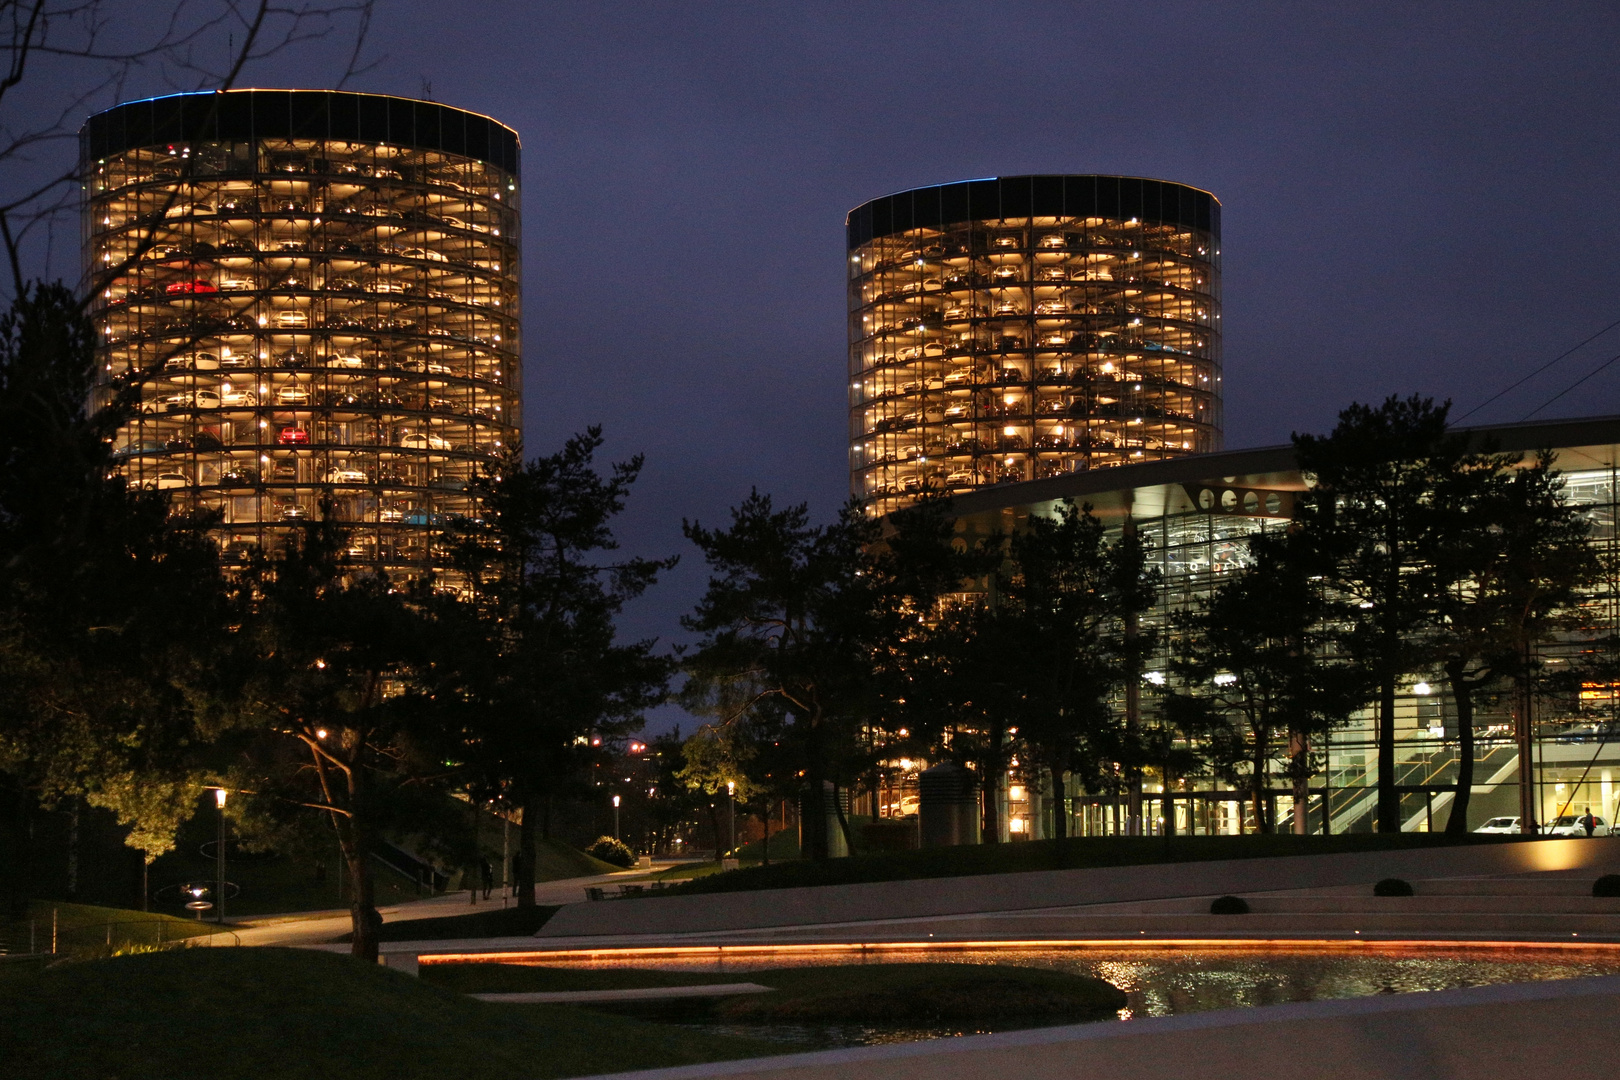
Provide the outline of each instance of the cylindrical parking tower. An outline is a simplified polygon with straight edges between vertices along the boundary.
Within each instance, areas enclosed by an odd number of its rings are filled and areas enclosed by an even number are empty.
[[[446,561],[437,539],[449,517],[475,513],[467,481],[515,443],[519,422],[519,144],[515,132],[487,118],[430,102],[340,92],[253,90],[181,95],[123,104],[91,118],[80,135],[86,191],[84,248],[94,317],[101,332],[103,392],[132,383],[141,386],[140,412],[117,434],[117,461],[130,480],[221,515],[220,542],[229,566],[329,504],[352,531],[347,555],[356,564],[418,572]]]
[[[901,192],[867,203],[848,214],[852,492],[873,513],[884,513],[912,500],[925,487],[957,493],[985,486],[1220,449],[1219,202],[1207,192],[1171,182],[1106,176],[1022,176],[965,182]]]

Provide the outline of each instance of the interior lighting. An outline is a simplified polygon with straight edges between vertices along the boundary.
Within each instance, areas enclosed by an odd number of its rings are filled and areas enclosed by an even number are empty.
[[[1425,696],[1431,694],[1432,690],[1431,686],[1425,681],[1421,681],[1414,685],[1413,690],[1414,694],[1421,696]]]

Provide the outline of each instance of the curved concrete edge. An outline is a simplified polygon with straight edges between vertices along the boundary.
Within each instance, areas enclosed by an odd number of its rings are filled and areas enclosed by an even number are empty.
[[[1534,1067],[1537,1075],[1573,1075],[1611,1068],[1615,1049],[1612,1019],[1620,1008],[1620,975],[1233,1009],[1112,1023],[1105,1022],[599,1075],[592,1080],[690,1080],[794,1075],[800,1080],[842,1080],[852,1069],[903,1080],[1002,1080],[1011,1075],[1107,1075],[1112,1080],[1146,1080],[1184,1072],[1204,1080],[1306,1080],[1317,1077],[1434,1080],[1514,1075],[1516,1066]]]
[[[1413,878],[1484,876],[1579,870],[1597,873],[1620,869],[1620,839],[1539,840],[1400,851],[1346,853],[1028,872],[577,903],[564,906],[534,935],[539,939],[709,932],[1023,910],[1124,901],[1352,885],[1390,876]]]
[[[512,1004],[538,1004],[542,1003],[573,1004],[735,996],[775,992],[773,988],[750,982],[738,983],[608,990],[534,992],[504,992],[474,993],[467,996],[486,1002]]]

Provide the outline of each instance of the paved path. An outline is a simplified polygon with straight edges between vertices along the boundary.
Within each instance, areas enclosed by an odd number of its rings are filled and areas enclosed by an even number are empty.
[[[478,955],[521,954],[535,962],[614,953],[620,957],[767,951],[902,952],[920,947],[987,948],[1033,945],[1189,947],[1227,943],[1330,944],[1334,947],[1392,945],[1411,947],[1512,943],[1543,949],[1620,946],[1620,898],[1592,898],[1590,870],[1414,880],[1415,897],[1374,897],[1369,884],[1243,892],[1252,912],[1235,916],[1210,915],[1211,895],[902,918],[887,917],[682,932],[661,931],[655,920],[646,932],[568,936],[551,935],[549,925],[534,936],[482,940],[395,942],[383,946],[388,953],[467,958]],[[623,905],[633,910],[644,902],[631,900]]]
[[[327,910],[227,920],[227,927],[234,931],[243,945],[307,947],[326,944],[351,931],[351,916],[348,909]],[[488,902],[480,896],[476,904],[470,903],[468,891],[463,891],[378,908],[386,923],[480,913],[502,907],[502,898],[495,894]],[[633,869],[609,874],[555,880],[536,884],[536,903],[545,906],[568,904],[584,900],[584,887],[616,884],[647,872]],[[515,898],[506,897],[506,906],[516,906]]]
[[[864,921],[974,916],[1111,903],[1168,900],[1308,888],[1365,887],[1382,878],[1424,879],[1497,876],[1574,870],[1586,874],[1588,883],[1603,873],[1620,870],[1620,839],[1552,839],[1392,851],[1345,853],[1041,871],[641,898],[598,903],[573,903],[561,910],[539,932],[548,938],[678,934],[820,926]]]

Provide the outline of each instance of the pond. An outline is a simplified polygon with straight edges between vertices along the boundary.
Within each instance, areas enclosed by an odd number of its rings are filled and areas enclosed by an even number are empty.
[[[749,955],[745,958],[633,958],[580,962],[567,966],[628,967],[741,974],[762,969],[832,964],[851,967],[850,980],[858,985],[863,964],[935,962],[976,963],[1048,968],[1103,978],[1127,993],[1128,1005],[1117,1014],[1119,1020],[1273,1004],[1620,974],[1620,949],[1473,948],[1411,949],[1359,946],[1355,950],[1220,948],[1109,949],[1045,947],[852,953],[833,960],[790,953]],[[908,1041],[1007,1030],[1006,1025],[965,1030],[950,1028],[882,1028],[857,1025],[754,1025],[690,1024],[702,1030],[768,1038],[822,1048]]]

